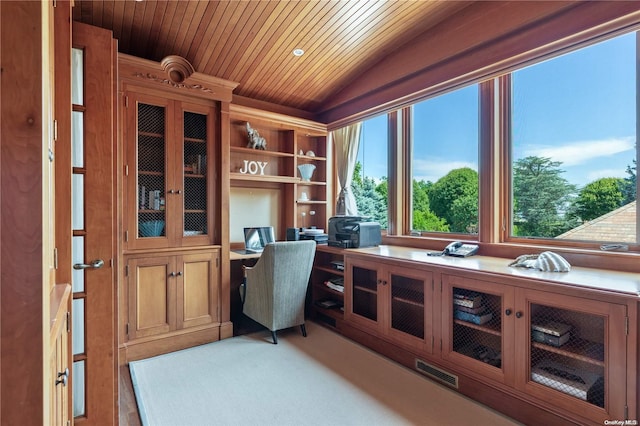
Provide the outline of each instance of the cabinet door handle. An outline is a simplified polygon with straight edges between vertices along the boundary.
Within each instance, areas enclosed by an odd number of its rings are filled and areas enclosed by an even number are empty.
[[[176,273],[177,276],[181,276],[184,274],[180,271]]]
[[[517,318],[521,318],[523,315],[523,313],[519,311],[518,312],[517,311],[515,315],[516,317]]]
[[[171,272],[170,274],[169,272],[169,277],[175,277],[176,275],[176,273],[175,272]]]
[[[169,191],[168,189],[168,194],[174,194],[175,192],[175,190],[171,189]]]
[[[510,309],[506,309],[505,314],[506,316],[510,316],[512,312],[512,310]]]

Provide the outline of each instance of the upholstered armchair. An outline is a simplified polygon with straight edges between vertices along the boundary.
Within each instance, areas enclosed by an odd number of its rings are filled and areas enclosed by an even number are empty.
[[[276,331],[300,325],[303,336],[307,337],[304,322],[304,315],[306,294],[316,248],[316,242],[309,240],[294,241],[278,242],[267,244],[257,263],[252,267],[244,267],[245,282],[241,288],[243,295],[243,313],[270,330],[273,338],[273,343],[277,344]]]

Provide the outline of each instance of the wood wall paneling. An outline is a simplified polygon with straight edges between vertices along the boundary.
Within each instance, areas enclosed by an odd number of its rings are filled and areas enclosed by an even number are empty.
[[[0,2],[0,59],[2,76],[0,86],[3,101],[0,105],[0,202],[3,207],[0,222],[0,339],[2,343],[0,350],[0,424],[44,424],[49,405],[45,396],[43,405],[44,380],[49,378],[44,370],[49,364],[43,352],[44,347],[48,348],[48,304],[44,300],[46,278],[43,269],[43,235],[49,231],[43,227],[43,175],[43,149],[47,132],[42,119],[51,109],[43,95],[43,56],[49,53],[43,51],[43,10],[40,2]]]

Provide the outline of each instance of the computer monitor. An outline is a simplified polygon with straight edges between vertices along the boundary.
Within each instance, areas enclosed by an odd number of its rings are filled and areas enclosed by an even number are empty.
[[[275,242],[274,226],[269,226],[267,227],[244,227],[245,250],[250,253],[261,253],[266,245],[269,243]]]

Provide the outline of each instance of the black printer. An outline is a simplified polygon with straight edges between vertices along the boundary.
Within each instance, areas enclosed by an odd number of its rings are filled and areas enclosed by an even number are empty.
[[[336,247],[347,248],[358,248],[378,246],[381,242],[381,228],[379,223],[370,221],[369,218],[360,216],[334,216],[329,219],[329,234],[328,245]]]

